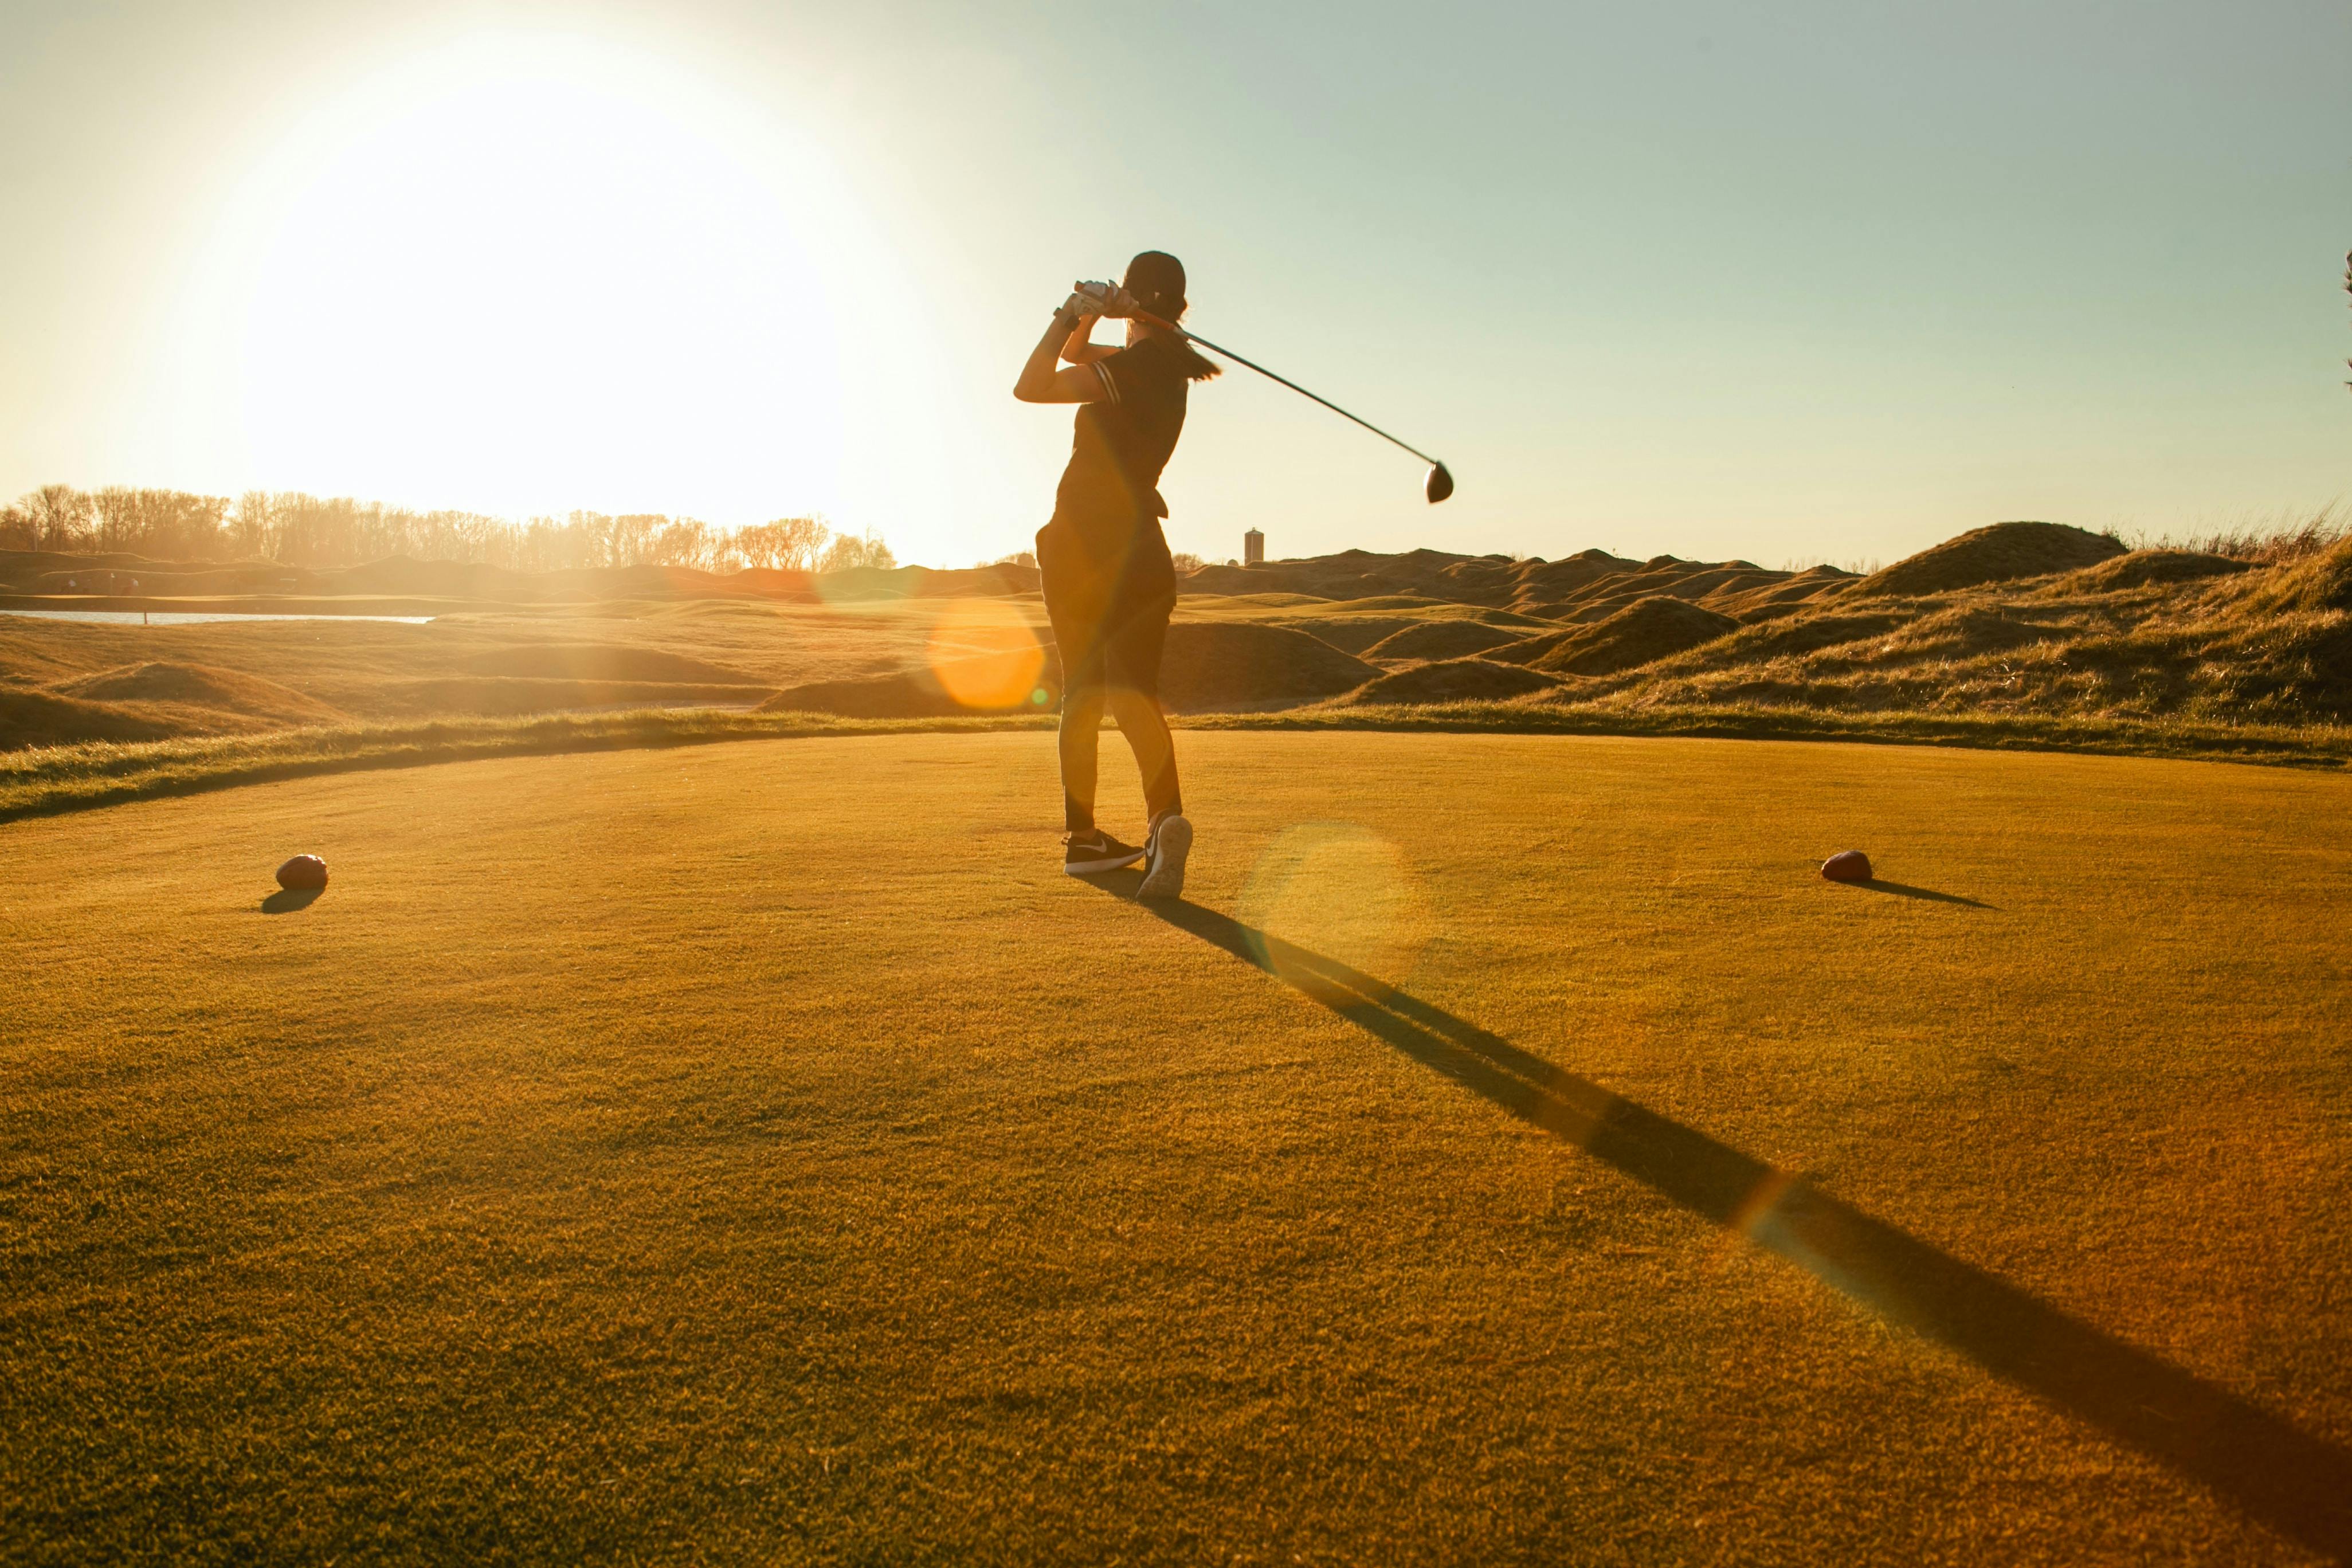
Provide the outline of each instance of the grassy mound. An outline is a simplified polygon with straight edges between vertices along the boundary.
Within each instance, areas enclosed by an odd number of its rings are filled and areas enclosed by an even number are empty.
[[[168,716],[31,688],[0,684],[0,751],[74,746],[89,742],[132,742],[161,741],[187,732],[186,728]]]
[[[436,714],[507,717],[581,710],[665,707],[753,706],[774,689],[766,686],[722,685],[674,682],[470,676],[385,681],[373,689],[371,710],[379,716],[420,718]]]
[[[2346,538],[2308,555],[2272,568],[2273,581],[2255,593],[2251,602],[2263,607],[2289,612],[2323,613],[2352,611],[2352,538]]]
[[[1631,723],[1630,713],[1750,713],[1766,732],[1897,732],[1911,719],[1981,715],[1997,730],[2028,714],[2072,721],[2064,733],[2166,735],[2237,726],[2329,732],[2352,716],[2344,617],[2352,612],[2352,547],[2331,513],[2289,534],[2215,536],[2195,547],[2126,552],[2111,538],[2036,522],[1979,530],[1864,581],[1828,565],[1774,573],[1748,561],[1633,560],[1589,550],[1562,561],[1362,551],[1224,574],[1246,593],[1201,592],[1214,573],[1186,578],[1163,684],[1171,710],[1201,714],[1304,710],[1360,688],[1406,661],[1477,659],[1576,679],[1542,705],[1588,704],[1597,725]],[[18,727],[0,720],[0,748],[119,733],[134,719],[170,733],[236,733],[318,717],[222,687],[231,674],[295,689],[361,722],[659,704],[742,706],[781,691],[772,709],[916,721],[1051,707],[1051,665],[1034,686],[961,665],[1007,640],[1034,663],[1044,615],[1023,568],[969,573],[871,572],[815,584],[647,566],[529,574],[398,562],[356,570],[386,586],[511,595],[517,602],[417,601],[440,617],[428,626],[327,621],[148,626],[0,619],[0,682],[110,707],[103,713],[50,705]],[[73,684],[149,663],[204,667],[220,679],[162,696],[95,696]],[[155,563],[0,554],[0,576],[134,566],[144,581]],[[1483,695],[1398,705],[1399,710],[1508,707]],[[296,609],[299,597],[179,608]],[[1350,721],[1382,723],[1382,702],[1346,704]]]
[[[23,592],[49,595],[133,595],[149,598],[281,594],[310,584],[315,574],[265,563],[190,569],[141,565],[99,568],[87,563],[38,573],[16,574],[10,585]]]
[[[1921,616],[1899,627],[1872,651],[1883,662],[1934,660],[1963,662],[2051,641],[2067,641],[2067,627],[2059,616],[2035,615],[2027,605],[1968,603]]]
[[[2100,594],[2191,582],[2220,576],[2233,575],[2250,570],[2247,562],[2201,552],[2158,549],[2134,552],[2070,575],[2055,587],[2067,592]]]
[[[1638,601],[1599,622],[1496,651],[1506,660],[1554,675],[1601,676],[1633,669],[1727,636],[1740,628],[1735,618],[1680,599],[1653,595]]]
[[[1173,712],[1241,711],[1309,702],[1349,692],[1381,672],[1376,668],[1300,630],[1270,625],[1178,622],[1170,626],[1161,685],[1163,700]]]
[[[67,696],[110,703],[135,702],[205,708],[293,725],[333,722],[345,717],[333,707],[290,688],[243,671],[171,661],[152,661],[109,669],[62,684],[56,689]]]
[[[1178,623],[1170,626],[1161,674],[1161,700],[1171,712],[1242,712],[1296,706],[1342,694],[1381,673],[1378,668],[1291,627],[1251,623]],[[1043,704],[992,678],[995,659],[955,661],[937,668],[924,666],[880,676],[798,684],[781,690],[761,706],[763,712],[803,711],[879,718],[943,717],[977,711],[1034,711],[1059,701],[1060,678],[1057,658],[1049,649],[1045,668],[1031,690],[1047,693]],[[958,691],[993,693],[992,700],[976,708],[954,695]],[[981,679],[959,679],[967,672]]]
[[[1452,620],[1419,623],[1391,635],[1363,651],[1373,658],[1447,660],[1473,657],[1493,648],[1522,641],[1524,635],[1473,621]]]
[[[1050,657],[1034,682],[1024,686],[1006,680],[1008,660],[1003,656],[984,656],[878,676],[798,684],[782,689],[759,705],[755,710],[763,713],[817,713],[876,719],[948,718],[971,714],[1054,711],[1059,700],[1059,673]]]
[[[1380,677],[1350,694],[1347,701],[1359,706],[1504,700],[1557,688],[1559,682],[1553,677],[1527,668],[1472,658],[1430,661]]]
[[[1744,626],[1717,643],[1706,644],[1677,664],[1727,669],[1769,668],[1778,662],[1832,649],[1843,650],[1839,656],[1857,664],[1871,658],[1872,639],[1877,639],[1917,618],[1916,611],[1851,611],[1832,608]]]
[[[1856,584],[1849,592],[1855,596],[1929,595],[2086,568],[2126,553],[2126,546],[2111,535],[2043,521],[2010,521],[1974,530],[1895,563]]]
[[[1750,562],[1697,563],[1663,554],[1640,562],[1589,549],[1559,562],[1504,555],[1465,556],[1428,549],[1385,555],[1360,550],[1245,568],[1211,567],[1184,580],[1187,597],[1262,595],[1272,591],[1367,606],[1387,605],[1400,610],[1442,604],[1488,607],[1523,620],[1574,618],[1597,620],[1644,596],[1664,595],[1701,602],[1726,613],[1743,613],[1743,607],[1798,602],[1833,595],[1853,579],[1818,567],[1807,573],[1766,570]]]
[[[473,674],[544,679],[709,685],[768,685],[748,672],[659,648],[630,645],[554,642],[492,649],[466,659],[464,668]]]
[[[173,661],[150,661],[110,668],[51,682],[47,689],[0,683],[0,750],[65,746],[98,742],[129,743],[208,733],[244,733],[338,722],[346,717],[333,707],[297,690],[246,672]]]
[[[1360,657],[1368,653],[1371,647],[1402,631],[1428,623],[1402,617],[1365,616],[1318,616],[1284,619],[1280,624],[1310,636],[1349,655]]]

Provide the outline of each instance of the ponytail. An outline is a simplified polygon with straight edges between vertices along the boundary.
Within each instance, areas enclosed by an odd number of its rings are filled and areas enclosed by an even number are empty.
[[[1173,339],[1173,345],[1178,363],[1189,381],[1203,381],[1214,378],[1222,374],[1222,365],[1203,356],[1181,339]]]
[[[1170,323],[1180,322],[1187,309],[1185,272],[1180,260],[1166,252],[1148,251],[1137,255],[1129,264],[1122,287],[1148,313]],[[1180,333],[1168,335],[1186,379],[1200,382],[1221,374],[1222,366],[1198,353]]]

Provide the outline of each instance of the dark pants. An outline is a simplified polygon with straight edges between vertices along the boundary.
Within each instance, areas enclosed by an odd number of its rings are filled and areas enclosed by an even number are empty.
[[[1174,596],[1173,572],[1155,520],[1129,534],[1124,548],[1088,548],[1080,534],[1057,521],[1038,533],[1037,543],[1044,593],[1062,665],[1063,692],[1059,742],[1067,829],[1076,834],[1093,830],[1099,731],[1106,712],[1116,721],[1138,760],[1150,820],[1182,810],[1171,737],[1159,702],[1160,667]]]

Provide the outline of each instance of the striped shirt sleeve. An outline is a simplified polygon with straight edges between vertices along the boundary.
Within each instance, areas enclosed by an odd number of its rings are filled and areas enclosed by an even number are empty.
[[[1106,403],[1116,404],[1120,401],[1120,393],[1108,361],[1097,361],[1093,364],[1102,386]]]

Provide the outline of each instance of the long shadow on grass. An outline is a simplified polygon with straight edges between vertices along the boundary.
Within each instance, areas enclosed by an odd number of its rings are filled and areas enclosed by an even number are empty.
[[[1948,903],[1982,910],[1995,910],[1998,907],[1967,897],[1873,878],[1864,882],[1844,885],[1858,886],[1876,891],[1910,899]]]
[[[2204,1485],[2259,1520],[2336,1560],[2352,1563],[2352,1455],[2223,1389],[2107,1335],[2009,1283],[1811,1187],[1805,1182],[1557,1067],[1492,1034],[1333,960],[1186,901],[1141,904],[1158,918],[1275,976],[1381,1040],[1719,1225],[1735,1230],[1892,1320],[1924,1334]],[[1131,896],[1136,875],[1094,879],[1106,890]]]

